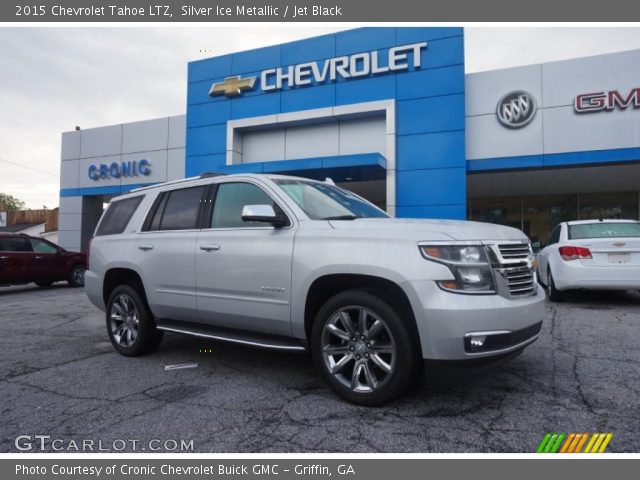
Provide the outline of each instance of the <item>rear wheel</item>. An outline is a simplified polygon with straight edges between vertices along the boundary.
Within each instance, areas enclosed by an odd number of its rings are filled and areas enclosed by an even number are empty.
[[[565,298],[562,292],[556,289],[555,283],[550,268],[547,268],[547,289],[549,300],[553,302],[560,302]]]
[[[85,265],[79,264],[75,264],[71,269],[68,275],[68,279],[67,280],[69,285],[73,287],[80,287],[84,286],[84,276],[86,268]]]
[[[416,369],[416,347],[405,321],[391,305],[371,293],[361,290],[351,290],[336,295],[327,301],[317,314],[312,330],[312,352],[315,363],[325,381],[340,396],[354,403],[373,406],[387,403],[401,394],[411,385]]]
[[[110,339],[115,349],[124,356],[140,356],[155,350],[162,340],[163,332],[156,328],[152,315],[138,292],[132,287],[128,285],[120,285],[114,289],[110,296],[107,304],[106,317],[107,328]]]

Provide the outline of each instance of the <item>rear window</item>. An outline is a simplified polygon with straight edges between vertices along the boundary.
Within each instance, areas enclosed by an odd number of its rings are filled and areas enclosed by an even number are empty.
[[[105,213],[96,233],[96,236],[118,234],[123,232],[136,209],[144,196],[139,196],[113,202],[112,202]]]
[[[22,237],[0,237],[0,251],[7,252],[33,252],[31,245],[26,238]]]
[[[569,239],[609,238],[626,237],[640,237],[640,223],[613,223],[599,222],[595,223],[572,225],[569,228]]]
[[[165,192],[156,202],[156,206],[145,223],[145,230],[175,230],[194,229],[198,228],[198,219],[202,199],[206,186],[197,186]]]

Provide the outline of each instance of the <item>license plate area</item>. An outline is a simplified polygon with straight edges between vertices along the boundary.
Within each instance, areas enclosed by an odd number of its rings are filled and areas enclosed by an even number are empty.
[[[618,264],[622,264],[629,263],[630,261],[630,257],[631,257],[629,253],[609,253],[608,255],[608,259],[610,263]]]

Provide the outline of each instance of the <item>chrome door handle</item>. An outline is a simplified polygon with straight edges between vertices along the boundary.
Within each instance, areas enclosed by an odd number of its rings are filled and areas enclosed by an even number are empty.
[[[214,244],[204,244],[199,246],[199,248],[204,251],[215,251],[220,250],[220,245]]]
[[[147,244],[145,245],[138,245],[138,248],[141,250],[145,250],[145,251],[154,249],[153,248],[153,245]]]
[[[10,258],[7,256],[2,256],[1,255],[0,260],[5,260]]]

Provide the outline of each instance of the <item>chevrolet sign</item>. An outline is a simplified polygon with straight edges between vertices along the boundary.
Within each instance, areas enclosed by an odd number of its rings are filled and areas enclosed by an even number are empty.
[[[282,89],[285,85],[289,87],[297,87],[328,82],[335,82],[338,78],[349,79],[381,74],[393,71],[399,71],[408,70],[411,66],[416,69],[421,68],[421,51],[427,48],[427,41],[413,44],[390,48],[387,55],[386,62],[382,60],[378,51],[373,51],[332,58],[319,62],[311,62],[294,65],[263,70],[260,75],[260,87],[262,91],[268,92]],[[245,77],[235,76],[226,78],[224,82],[214,83],[209,91],[209,95],[214,96],[223,94],[228,97],[240,95],[242,91],[254,88],[256,77]],[[413,54],[410,60],[409,53]]]

